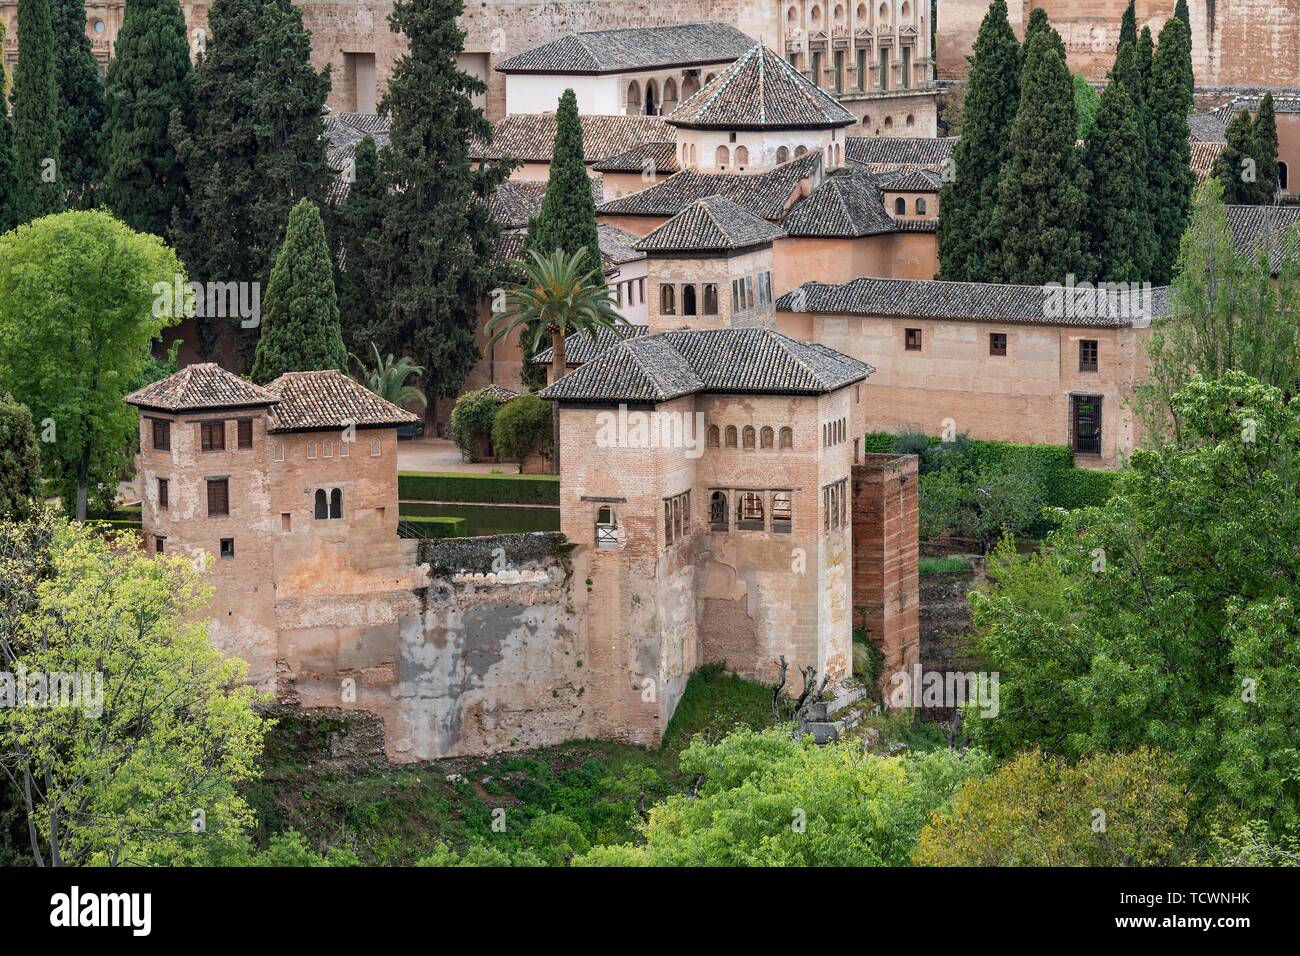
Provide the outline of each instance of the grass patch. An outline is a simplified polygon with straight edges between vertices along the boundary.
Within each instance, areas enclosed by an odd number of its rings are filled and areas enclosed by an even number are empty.
[[[919,574],[928,574],[952,572],[969,570],[973,567],[970,561],[959,557],[948,556],[944,557],[921,557],[919,561]]]
[[[663,749],[677,753],[684,749],[695,735],[702,734],[712,739],[723,735],[739,725],[757,729],[772,724],[771,690],[766,686],[751,682],[725,670],[721,662],[704,665],[692,674],[664,737]]]
[[[560,518],[558,509],[544,508],[517,508],[498,506],[454,505],[435,505],[406,503],[400,506],[400,520],[418,520],[428,518],[451,518],[464,520],[464,528],[457,534],[472,537],[499,534],[532,532],[537,531],[554,532],[559,530]]]

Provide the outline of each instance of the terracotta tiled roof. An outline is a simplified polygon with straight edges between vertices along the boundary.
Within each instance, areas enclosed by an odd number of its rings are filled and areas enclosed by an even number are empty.
[[[877,167],[912,168],[921,166],[937,168],[949,157],[957,141],[957,137],[932,138],[916,137],[868,137],[848,136],[845,140],[845,158],[848,163],[867,166],[878,172]]]
[[[729,62],[744,54],[753,44],[753,40],[730,25],[708,21],[677,25],[596,31],[571,34],[507,58],[495,68],[502,73],[539,73],[584,74],[616,73]]]
[[[676,145],[671,141],[646,143],[632,148],[624,152],[595,163],[593,167],[596,171],[604,173],[640,173],[671,174],[677,172],[679,168],[676,157]]]
[[[618,326],[615,330],[600,329],[594,340],[589,336],[578,332],[565,337],[565,354],[566,364],[575,365],[583,364],[624,339],[636,338],[647,334],[648,326],[626,324]],[[552,350],[548,347],[535,355],[532,361],[537,364],[550,365]]]
[[[508,155],[527,162],[551,162],[557,125],[555,113],[542,113],[520,113],[508,115],[495,124],[492,141],[486,145],[479,142],[470,143],[471,159],[497,159]],[[583,132],[585,162],[592,163],[623,153],[636,146],[651,142],[664,142],[672,139],[672,131],[660,116],[580,115]]]
[[[677,107],[669,117],[671,125],[707,129],[822,129],[852,125],[858,120],[833,97],[819,88],[776,53],[757,44],[725,70]]]
[[[280,399],[271,415],[270,432],[287,432],[345,428],[354,424],[357,428],[395,426],[419,422],[417,416],[383,399],[337,370],[286,373],[269,383],[264,389]]]
[[[603,402],[662,402],[693,393],[708,392],[755,394],[823,394],[864,379],[874,371],[869,365],[817,343],[803,343],[770,329],[733,328],[717,330],[684,330],[653,333],[618,343],[543,390],[540,397],[562,401]]]
[[[530,218],[538,213],[547,184],[545,181],[528,181],[507,179],[498,185],[490,200],[490,206],[494,220],[503,229],[527,228]]]
[[[325,116],[326,159],[333,176],[326,197],[327,204],[336,205],[344,200],[349,191],[350,185],[342,174],[355,156],[356,147],[365,136],[369,135],[373,137],[378,148],[382,148],[389,143],[390,118],[371,113],[330,113]]]
[[[900,224],[889,215],[882,204],[875,178],[864,170],[842,171],[828,177],[817,189],[794,205],[781,222],[787,234],[793,237],[853,238],[899,231]]]
[[[877,316],[881,317],[951,319],[994,322],[1004,324],[1068,325],[1086,327],[1123,327],[1135,324],[1135,320],[1157,319],[1169,314],[1169,296],[1167,287],[1152,288],[1149,303],[1135,302],[1133,310],[1125,310],[1116,299],[1115,308],[1102,290],[1089,293],[1077,289],[1073,307],[1064,314],[1050,306],[1065,301],[1059,297],[1052,299],[1049,287],[1004,284],[861,278],[840,285],[808,283],[778,298],[776,306],[780,311]],[[1137,314],[1149,305],[1149,315]]]
[[[636,248],[639,238],[631,233],[609,224],[598,223],[597,230],[602,257],[608,265],[619,265],[646,258],[645,253]]]
[[[264,407],[276,404],[280,399],[270,391],[245,380],[213,363],[192,364],[159,381],[155,382],[125,396],[124,401],[135,406],[169,412],[193,411],[211,409]]]
[[[637,249],[650,252],[731,251],[767,244],[783,235],[780,229],[742,208],[724,196],[713,196],[698,200],[649,234],[636,245]]]
[[[1241,94],[1226,103],[1208,111],[1210,115],[1217,117],[1226,125],[1236,113],[1243,109],[1247,109],[1253,113],[1257,111],[1263,98],[1263,92]],[[1300,113],[1300,94],[1292,92],[1274,92],[1273,103],[1275,113]]]
[[[1226,120],[1221,116],[1213,112],[1191,114],[1188,118],[1190,136],[1193,142],[1214,143],[1226,143]]]
[[[898,192],[919,192],[936,193],[940,191],[942,180],[940,174],[930,169],[917,168],[881,178],[880,187],[883,191]]]
[[[464,394],[479,396],[485,396],[493,399],[503,404],[520,395],[520,392],[506,388],[496,383],[492,383],[488,385]]]
[[[598,207],[597,213],[605,215],[628,215],[673,216],[699,199],[715,195],[722,195],[759,217],[772,221],[779,219],[795,198],[803,180],[820,175],[821,153],[818,149],[765,172],[738,174],[710,174],[691,169],[684,170],[649,188],[607,202]]]
[[[1212,174],[1214,166],[1227,143],[1221,142],[1204,142],[1193,140],[1189,143],[1190,149],[1190,158],[1189,162],[1198,182],[1203,182]]]
[[[1271,248],[1270,262],[1274,276],[1279,272],[1285,247],[1278,242],[1281,234],[1300,227],[1300,206],[1264,206],[1228,205],[1227,210],[1227,219],[1238,250],[1253,252],[1266,245]]]

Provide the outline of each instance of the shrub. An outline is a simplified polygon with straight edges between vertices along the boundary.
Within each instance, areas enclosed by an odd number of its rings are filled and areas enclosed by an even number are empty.
[[[13,400],[7,393],[0,393],[0,518],[25,519],[39,500],[42,479],[39,454],[31,413],[26,406]]]
[[[466,503],[559,505],[559,477],[554,475],[521,475],[449,473],[399,472],[398,484],[399,496],[404,501],[442,501]]]
[[[450,419],[450,436],[460,449],[466,462],[476,462],[480,460],[480,441],[483,436],[491,435],[496,414],[501,406],[499,401],[482,390],[465,393],[459,397],[453,408]]]
[[[553,430],[553,408],[551,403],[534,395],[522,395],[504,404],[497,413],[492,430],[492,442],[499,455],[503,458],[522,461],[533,453],[540,452],[549,460],[551,449]]]

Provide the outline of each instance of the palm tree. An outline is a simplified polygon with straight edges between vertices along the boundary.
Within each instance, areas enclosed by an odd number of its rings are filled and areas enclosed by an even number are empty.
[[[409,357],[405,356],[395,360],[392,353],[382,358],[376,345],[372,343],[375,360],[374,369],[367,369],[362,361],[355,355],[350,356],[363,373],[355,378],[382,399],[403,407],[414,405],[423,410],[427,405],[427,396],[415,385],[410,383],[412,378],[418,379],[424,372],[423,367],[414,364]]]
[[[628,324],[617,311],[598,264],[588,271],[583,268],[587,250],[584,246],[570,255],[558,248],[547,256],[533,250],[525,267],[526,281],[505,286],[506,309],[493,316],[484,326],[492,344],[521,332],[526,356],[539,351],[548,335],[552,343],[551,382],[557,381],[566,371],[565,338],[572,333],[584,333],[594,341],[601,329],[617,330]]]

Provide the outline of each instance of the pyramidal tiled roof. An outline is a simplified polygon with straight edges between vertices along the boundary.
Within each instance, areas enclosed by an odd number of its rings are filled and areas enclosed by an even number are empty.
[[[613,329],[602,328],[598,330],[594,339],[585,333],[572,333],[565,338],[565,352],[566,364],[579,365],[586,363],[596,356],[624,339],[647,335],[648,327],[643,325],[625,324],[617,326]],[[552,351],[549,347],[535,355],[531,361],[536,364],[549,365],[552,357]]]
[[[507,58],[495,67],[498,72],[536,74],[600,74],[730,62],[745,53],[754,44],[752,39],[732,26],[720,22],[703,21],[676,25],[593,31],[570,34]]]
[[[647,252],[731,251],[766,244],[783,235],[782,230],[741,207],[724,196],[711,196],[696,201],[642,239],[635,248]]]
[[[222,368],[215,363],[201,363],[187,366],[167,377],[131,393],[123,398],[126,403],[140,407],[169,412],[193,411],[211,409],[264,407],[276,404],[279,400],[277,395]]]
[[[352,424],[359,428],[403,425],[418,422],[417,416],[385,400],[337,370],[286,373],[266,385],[265,389],[279,400],[272,413],[269,432],[286,432],[344,428]]]
[[[879,185],[882,190],[893,192],[939,192],[942,184],[941,175],[932,170],[917,168],[895,174],[882,177]]]
[[[516,113],[505,116],[494,124],[492,137],[488,144],[476,139],[470,141],[470,159],[489,160],[510,156],[526,162],[551,162],[557,130],[557,121],[555,112]],[[584,162],[592,163],[618,155],[645,143],[670,141],[673,133],[662,116],[584,114],[579,117],[583,132]]]
[[[733,64],[679,105],[667,119],[674,126],[710,129],[818,129],[847,126],[857,122],[856,117],[800,73],[784,59],[760,44],[753,47]]]
[[[875,171],[880,171],[877,167],[903,168],[921,166],[940,166],[948,159],[957,141],[957,137],[928,138],[922,137],[848,136],[845,140],[845,158],[848,163],[871,167]]]
[[[646,143],[632,148],[622,153],[597,162],[592,166],[597,172],[669,174],[679,171],[676,153],[676,144],[670,141]]]
[[[700,392],[759,394],[823,394],[864,379],[874,371],[873,367],[822,345],[797,341],[768,328],[732,328],[715,330],[683,330],[660,332],[623,340],[600,353],[541,392],[541,397],[560,401],[601,402],[661,402]]]
[[[782,225],[787,234],[793,237],[855,238],[899,231],[900,223],[888,214],[882,203],[875,177],[863,169],[838,172],[828,178],[809,195],[794,205],[782,221]]]

